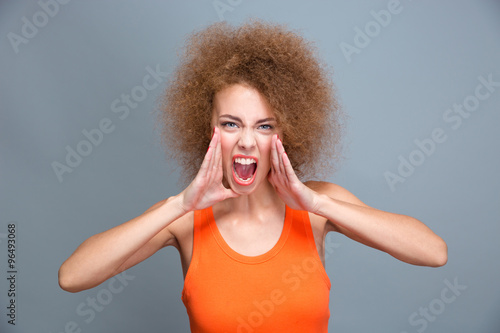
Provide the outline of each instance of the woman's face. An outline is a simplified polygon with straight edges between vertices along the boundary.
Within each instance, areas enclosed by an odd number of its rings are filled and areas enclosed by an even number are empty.
[[[240,194],[249,194],[262,183],[267,181],[267,177],[270,167],[271,138],[275,134],[281,134],[278,128],[276,119],[265,99],[257,90],[241,84],[235,84],[224,89],[217,93],[214,100],[214,111],[212,117],[212,125],[219,127],[221,135],[222,161],[225,182],[236,192]]]

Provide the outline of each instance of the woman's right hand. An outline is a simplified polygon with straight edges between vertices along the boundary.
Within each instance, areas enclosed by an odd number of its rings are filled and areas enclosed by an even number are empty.
[[[231,198],[240,196],[231,189],[224,188],[222,181],[223,177],[221,144],[220,141],[220,129],[215,126],[213,135],[206,154],[199,171],[195,178],[191,183],[181,194],[182,198],[181,202],[182,208],[186,213],[191,211],[203,209],[211,206],[218,202]]]

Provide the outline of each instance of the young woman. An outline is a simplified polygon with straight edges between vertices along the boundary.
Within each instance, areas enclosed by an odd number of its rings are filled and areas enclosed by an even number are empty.
[[[59,270],[59,283],[64,290],[75,292],[91,288],[146,259],[163,247],[174,246],[179,250],[185,279],[182,299],[187,309],[192,332],[328,332],[330,281],[324,268],[324,239],[329,231],[341,233],[354,240],[388,253],[398,259],[414,265],[441,266],[447,262],[447,246],[443,240],[417,219],[369,207],[346,189],[328,182],[300,180],[331,169],[337,155],[337,145],[340,134],[339,112],[327,70],[315,56],[314,47],[298,35],[282,26],[253,21],[238,28],[220,22],[192,35],[188,41],[182,61],[167,90],[161,118],[164,125],[164,138],[170,153],[179,160],[190,183],[180,194],[156,203],[139,217],[86,239],[64,263]]]

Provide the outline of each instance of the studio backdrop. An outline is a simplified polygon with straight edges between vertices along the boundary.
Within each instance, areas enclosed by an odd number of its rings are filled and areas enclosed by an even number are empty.
[[[414,333],[431,332],[500,333],[500,308],[500,176],[500,3],[496,1],[422,1],[400,0],[355,1],[271,1],[229,0],[149,1],[13,0],[0,3],[0,333],[189,332],[189,322],[181,297],[183,278],[178,252],[169,246],[136,266],[90,290],[74,294],[61,290],[56,275],[61,264],[87,238],[138,216],[154,203],[183,190],[179,181],[180,171],[164,154],[157,123],[158,106],[168,80],[179,60],[177,53],[190,33],[222,19],[236,26],[252,17],[283,24],[315,43],[321,58],[333,69],[333,79],[345,117],[343,158],[327,180],[345,187],[370,206],[419,218],[448,243],[450,260],[443,268],[415,267],[335,233],[326,238],[326,269],[331,281],[329,331],[336,332]]]

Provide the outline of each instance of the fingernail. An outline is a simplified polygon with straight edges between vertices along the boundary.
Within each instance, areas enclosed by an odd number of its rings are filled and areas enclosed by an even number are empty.
[[[212,139],[215,133],[215,127],[214,127],[212,132],[212,136],[211,139]]]
[[[208,152],[210,148],[210,146],[208,146],[207,151]]]

